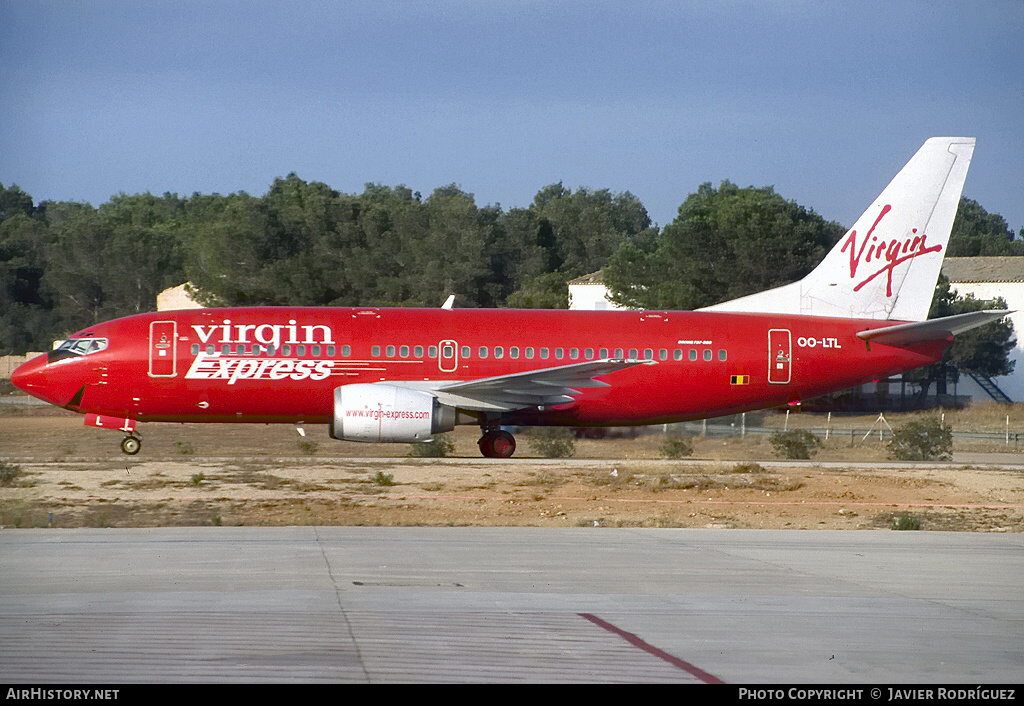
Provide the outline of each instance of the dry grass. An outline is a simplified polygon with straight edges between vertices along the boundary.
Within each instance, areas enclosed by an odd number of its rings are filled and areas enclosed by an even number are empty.
[[[299,525],[503,525],[669,527],[888,528],[887,517],[898,508],[920,508],[921,528],[1020,532],[1024,502],[1024,473],[991,469],[855,470],[807,465],[763,465],[774,457],[766,435],[749,434],[744,438],[693,438],[694,456],[684,460],[665,460],[661,454],[662,435],[578,441],[573,461],[534,460],[526,443],[509,462],[480,459],[475,427],[460,427],[454,434],[456,460],[406,458],[407,445],[354,444],[327,440],[323,428],[308,427],[307,434],[323,436],[313,453],[299,447],[294,429],[288,426],[143,424],[143,451],[138,457],[125,457],[118,448],[119,434],[82,426],[81,417],[60,411],[39,418],[8,417],[0,421],[2,450],[33,484],[0,488],[0,525],[25,527],[56,526]],[[832,424],[859,431],[833,434],[813,461],[884,461],[888,450],[876,437],[862,438],[877,416],[833,418]],[[946,421],[958,429],[1002,431],[1007,412],[1024,434],[1024,410],[983,409],[948,414]],[[825,428],[824,415],[790,415],[790,426]],[[1008,451],[1001,442],[956,443],[954,449]],[[395,486],[376,486],[371,479],[379,472],[394,476]],[[767,413],[763,423],[781,427],[785,415]],[[886,417],[895,428],[912,415]],[[184,438],[195,452],[182,453]]]

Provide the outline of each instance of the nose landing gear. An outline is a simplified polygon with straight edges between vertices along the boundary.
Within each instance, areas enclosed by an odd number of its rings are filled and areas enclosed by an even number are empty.
[[[121,449],[125,454],[132,455],[138,454],[141,448],[141,440],[137,435],[131,434],[122,438]]]

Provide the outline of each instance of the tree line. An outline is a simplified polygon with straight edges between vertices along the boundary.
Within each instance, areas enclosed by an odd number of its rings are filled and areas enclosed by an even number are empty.
[[[262,198],[246,194],[119,194],[97,208],[84,203],[47,201],[37,204],[17,186],[0,187],[0,354],[45,349],[50,341],[101,320],[152,310],[159,291],[189,281],[203,303],[227,305],[350,305],[439,306],[449,294],[456,294],[458,307],[567,307],[567,280],[600,269],[620,244],[652,228],[646,209],[633,194],[550,185],[540,190],[529,207],[504,209],[497,205],[477,206],[472,195],[453,185],[438,188],[426,197],[403,186],[367,184],[362,194],[348,194],[292,175],[276,179]]]
[[[0,184],[0,355],[46,349],[52,341],[101,320],[153,310],[158,292],[187,281],[203,303],[226,305],[345,305],[438,306],[451,293],[460,307],[567,307],[567,280],[602,269],[614,301],[639,308],[693,309],[794,281],[810,271],[846,230],[772,189],[704,184],[684,200],[671,224],[654,227],[643,204],[634,194],[550,185],[540,189],[528,207],[481,206],[457,185],[443,186],[425,196],[404,186],[366,185],[361,194],[347,194],[291,174],[275,180],[266,194],[119,194],[97,207],[80,202],[35,201],[17,186]],[[947,255],[1024,255],[1024,246],[998,214],[989,214],[977,202],[962,199]]]

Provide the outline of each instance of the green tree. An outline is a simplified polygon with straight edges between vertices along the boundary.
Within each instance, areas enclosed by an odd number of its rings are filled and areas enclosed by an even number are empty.
[[[428,306],[437,306],[450,294],[456,294],[461,306],[479,306],[489,303],[484,287],[488,277],[488,230],[482,223],[481,215],[472,195],[452,184],[435,190],[422,206],[426,220],[426,228],[421,240],[410,240],[405,243],[411,268],[406,274],[409,280],[410,298],[413,303]]]
[[[932,384],[936,383],[939,394],[946,394],[946,382],[956,382],[961,372],[978,374],[992,377],[1011,374],[1015,364],[1008,356],[1017,344],[1013,324],[1007,319],[1001,319],[957,335],[952,343],[946,350],[941,361],[905,374],[905,379],[921,384],[920,397],[926,396]],[[1005,301],[999,298],[992,300],[979,300],[970,295],[963,297],[958,295],[951,289],[949,281],[944,275],[940,275],[928,319],[939,318],[972,311],[1006,308]]]
[[[533,277],[518,290],[508,297],[507,304],[511,308],[567,309],[569,304],[567,281],[562,273],[556,272],[550,272]]]
[[[31,196],[15,185],[7,187],[0,183],[0,354],[22,354],[28,351],[46,349],[60,328],[51,299],[43,283],[43,275],[47,267],[46,251],[51,238],[46,222],[44,205],[36,206]]]
[[[145,226],[133,224],[131,218],[119,218],[101,210],[77,205],[71,209],[48,208],[47,215],[60,214],[58,220],[50,226],[45,256],[46,264],[41,283],[52,300],[54,310],[64,334],[102,320],[153,310],[158,292],[183,281],[181,247],[175,230],[164,225]]]
[[[44,222],[30,217],[22,210],[0,222],[0,355],[21,354],[31,350],[42,350],[48,347],[48,341],[55,337],[58,327],[51,300],[42,283],[46,262],[45,252],[48,245],[49,233]]]
[[[648,237],[654,232],[647,211],[636,197],[628,192],[615,194],[606,189],[596,190],[581,188],[574,192],[559,183],[544,187],[537,194],[528,210],[511,210],[506,221],[517,245],[522,265],[516,275],[517,291],[507,299],[510,306],[562,306],[559,291],[566,290],[566,282],[575,277],[602,269],[610,257],[624,244],[637,238]]]
[[[989,213],[975,201],[962,197],[952,229],[947,252],[947,256],[1024,256],[1024,241],[1015,240],[1015,235],[1001,215]]]
[[[563,271],[574,277],[601,269],[623,241],[636,236],[650,227],[650,219],[641,202],[629,192],[614,194],[607,189],[593,190],[581,188],[574,192],[557,183],[541,189],[535,197],[531,209],[538,217],[537,245],[545,250],[545,271]]]
[[[631,307],[657,309],[696,309],[798,280],[812,270],[845,231],[839,224],[826,221],[814,212],[776,194],[773,188],[740,188],[725,180],[717,190],[706,182],[680,206],[677,217],[658,234],[647,233],[626,242],[614,253],[603,273],[613,302]]]
[[[24,192],[21,188],[14,184],[7,188],[0,182],[0,222],[19,214],[31,217],[36,213],[36,208],[31,196]]]

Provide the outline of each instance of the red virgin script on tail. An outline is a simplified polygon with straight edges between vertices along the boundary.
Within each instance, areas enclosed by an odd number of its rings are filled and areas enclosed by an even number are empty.
[[[849,248],[850,268],[850,279],[856,279],[859,265],[881,260],[885,263],[853,287],[855,292],[860,290],[866,284],[883,273],[887,275],[886,296],[892,297],[892,287],[893,271],[895,267],[916,257],[941,251],[943,247],[940,243],[930,247],[926,244],[927,234],[918,235],[916,228],[911,230],[912,235],[904,239],[878,240],[877,236],[873,236],[874,230],[891,209],[891,205],[885,205],[858,248],[856,231],[852,229],[840,252],[846,252]]]

